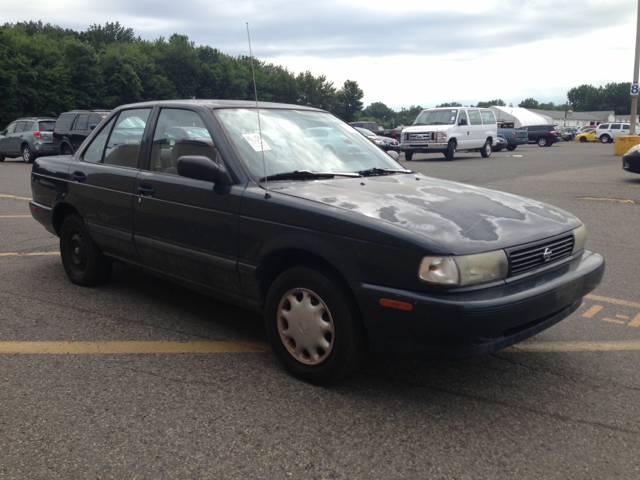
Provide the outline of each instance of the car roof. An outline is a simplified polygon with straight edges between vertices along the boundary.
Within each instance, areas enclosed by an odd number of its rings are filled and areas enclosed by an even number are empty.
[[[136,103],[119,106],[117,110],[125,108],[135,108],[150,107],[158,105],[161,106],[201,106],[212,109],[247,108],[256,109],[256,102],[247,100],[225,100],[203,99],[186,99],[184,100],[166,100]],[[277,109],[315,111],[320,112],[327,112],[324,110],[312,107],[290,104],[263,102],[258,102],[258,109]]]

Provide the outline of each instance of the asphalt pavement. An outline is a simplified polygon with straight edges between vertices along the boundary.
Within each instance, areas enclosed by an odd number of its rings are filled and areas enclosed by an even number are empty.
[[[322,389],[287,376],[267,348],[261,316],[117,265],[109,283],[85,289],[69,283],[58,255],[58,240],[29,216],[30,166],[15,158],[0,164],[0,479],[243,478],[275,479],[524,478],[640,478],[640,269],[640,176],[624,172],[610,145],[565,142],[546,148],[527,145],[483,159],[479,153],[458,153],[451,163],[440,154],[417,155],[403,166],[424,174],[523,195],[561,207],[582,218],[588,229],[587,249],[603,254],[608,265],[603,282],[573,315],[521,345],[483,357],[455,363],[371,353],[363,370],[349,381]]]

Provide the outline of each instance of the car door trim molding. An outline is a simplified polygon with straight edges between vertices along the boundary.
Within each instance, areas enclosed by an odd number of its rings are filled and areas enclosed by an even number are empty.
[[[216,267],[223,268],[230,270],[236,271],[238,263],[237,261],[196,251],[175,245],[152,239],[148,237],[137,235],[133,235],[134,242],[138,245],[164,251],[168,253],[190,258],[200,261],[206,262]]]

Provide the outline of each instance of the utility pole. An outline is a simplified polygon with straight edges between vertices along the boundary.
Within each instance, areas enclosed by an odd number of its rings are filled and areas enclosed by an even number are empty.
[[[636,33],[636,44],[635,48],[634,65],[633,81],[632,85],[638,84],[639,80],[639,68],[640,46],[640,0],[638,0],[637,30]],[[638,98],[638,94],[632,96],[630,125],[631,127],[630,134],[636,134],[636,121]]]

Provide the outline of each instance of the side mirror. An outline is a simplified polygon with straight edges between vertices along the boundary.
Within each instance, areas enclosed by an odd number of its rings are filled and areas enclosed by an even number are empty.
[[[91,126],[89,127],[92,132],[97,126],[97,124],[91,124],[93,125],[89,125]]]
[[[233,183],[229,174],[223,166],[216,163],[206,156],[190,155],[178,157],[177,166],[177,170],[179,175],[184,177],[213,182],[214,184],[230,185]]]
[[[386,152],[390,157],[397,161],[399,157],[399,156],[398,152],[391,150],[390,150]]]
[[[458,125],[461,126],[466,126],[467,124],[467,119],[460,119]]]

